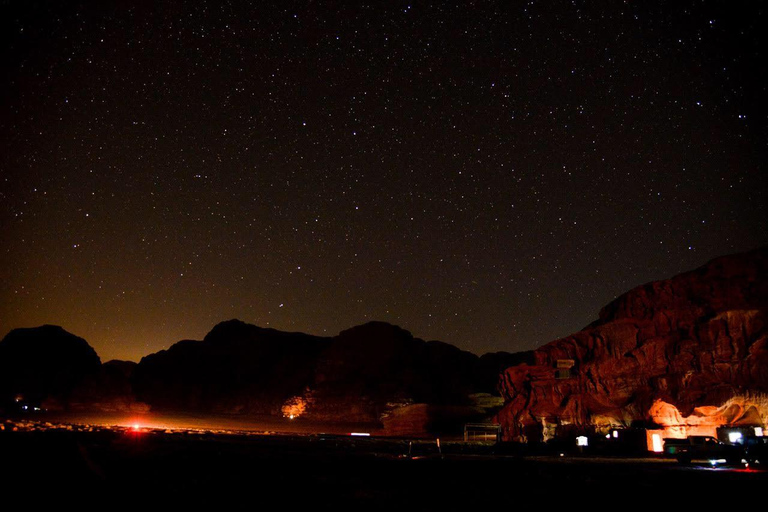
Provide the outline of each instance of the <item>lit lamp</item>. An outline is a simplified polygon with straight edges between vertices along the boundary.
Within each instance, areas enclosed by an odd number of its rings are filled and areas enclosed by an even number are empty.
[[[579,436],[576,438],[577,446],[582,447],[587,447],[588,445],[588,440],[587,436]]]
[[[660,434],[654,433],[651,438],[652,442],[652,451],[656,453],[660,453],[663,452],[663,448],[662,439]]]

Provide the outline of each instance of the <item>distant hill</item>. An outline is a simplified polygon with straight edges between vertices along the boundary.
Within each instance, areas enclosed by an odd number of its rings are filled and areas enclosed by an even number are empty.
[[[218,323],[202,341],[183,340],[136,363],[113,361],[103,364],[86,341],[55,326],[12,330],[0,343],[0,408],[11,412],[24,405],[61,409],[86,409],[116,411],[154,411],[292,416],[326,421],[378,423],[389,432],[423,432],[434,428],[438,420],[449,423],[487,418],[494,412],[507,439],[535,439],[551,435],[552,431],[571,432],[667,420],[702,422],[707,414],[731,422],[768,423],[768,248],[715,259],[697,270],[634,288],[603,308],[597,321],[579,332],[529,352],[476,355],[438,341],[423,341],[400,327],[382,322],[368,322],[330,337],[276,331],[234,320]]]
[[[499,372],[511,364],[530,359],[530,353],[512,354],[500,352],[480,357],[443,342],[421,340],[399,327],[383,322],[372,322],[346,330],[334,337],[321,337],[262,328],[235,319],[218,324],[201,340],[184,340],[135,362],[111,361],[101,365],[95,352],[84,340],[53,326],[13,330],[0,344],[0,368],[4,368],[1,391],[11,410],[16,397],[23,395],[24,401],[56,409],[114,411],[158,411],[203,414],[241,414],[303,417],[326,421],[379,423],[394,411],[418,404],[429,406],[418,410],[422,423],[429,422],[434,407],[463,407],[461,414],[485,417],[500,406],[500,401],[478,398],[477,394],[499,396],[497,388]],[[409,416],[399,413],[398,421]]]
[[[83,339],[72,334],[57,326],[45,325],[34,328],[22,328],[16,329],[7,334],[0,343],[0,407],[6,408],[18,406],[38,407],[46,400],[57,403],[67,403],[74,389],[86,378],[97,374],[101,366],[100,359],[92,347]]]
[[[498,394],[496,386],[504,355],[492,355],[484,359],[445,343],[418,339],[402,328],[383,322],[372,322],[343,331],[338,336],[327,338],[260,328],[237,320],[219,323],[202,341],[183,340],[166,350],[141,358],[133,379],[137,398],[159,410],[172,410],[302,416],[329,421],[359,421],[376,422],[391,409],[415,403],[438,405],[465,405],[471,403],[470,394],[483,392]]]
[[[318,355],[330,345],[330,339],[298,333],[290,333],[261,328],[235,319],[217,325],[200,341],[186,340],[178,342],[169,348],[142,358],[137,367],[133,378],[134,388],[140,400],[147,402],[155,409],[165,410],[225,413],[279,414],[285,400],[300,393],[311,383]]]

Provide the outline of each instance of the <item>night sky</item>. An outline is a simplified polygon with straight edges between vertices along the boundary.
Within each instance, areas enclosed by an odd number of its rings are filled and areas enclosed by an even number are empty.
[[[437,2],[48,2],[0,1],[0,145],[0,336],[17,327],[54,323],[88,340],[103,359],[137,359],[185,338],[200,339],[219,321],[236,318],[262,326],[328,336],[372,319],[392,322],[425,339],[439,339],[474,352],[527,350],[576,331],[595,319],[600,308],[631,287],[696,268],[712,258],[768,244],[768,179],[766,175],[768,53],[759,36],[766,26],[766,4],[757,1]]]

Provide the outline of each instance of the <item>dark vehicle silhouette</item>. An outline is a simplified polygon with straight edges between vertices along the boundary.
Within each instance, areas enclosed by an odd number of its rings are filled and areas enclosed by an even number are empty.
[[[753,436],[744,438],[744,449],[745,453],[744,458],[750,464],[755,465],[768,466],[768,437],[761,437]]]
[[[742,446],[727,444],[722,442],[711,436],[689,436],[684,439],[676,439],[670,438],[664,439],[664,453],[668,456],[674,457],[681,463],[687,464],[695,460],[704,460],[716,463],[720,461],[724,461],[728,464],[739,464],[744,456],[744,450]]]

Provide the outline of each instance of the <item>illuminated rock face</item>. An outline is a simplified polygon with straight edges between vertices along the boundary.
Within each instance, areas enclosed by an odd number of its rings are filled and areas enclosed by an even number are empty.
[[[656,400],[662,400],[678,409],[683,417],[704,406],[720,407],[733,397],[768,392],[768,247],[751,252],[719,258],[694,271],[633,289],[603,308],[597,321],[578,333],[550,343],[536,350],[534,364],[510,367],[501,375],[500,386],[506,404],[498,416],[506,440],[521,440],[539,437],[554,424],[561,433],[611,425],[629,426],[635,420],[651,421],[650,411]]]
[[[754,395],[750,396],[735,396],[719,407],[711,406],[696,407],[690,415],[684,417],[675,406],[661,400],[655,401],[649,412],[653,422],[664,428],[664,437],[684,438],[690,435],[703,435],[717,437],[717,427],[726,425],[731,426],[752,426],[765,424],[768,419],[768,395]]]

